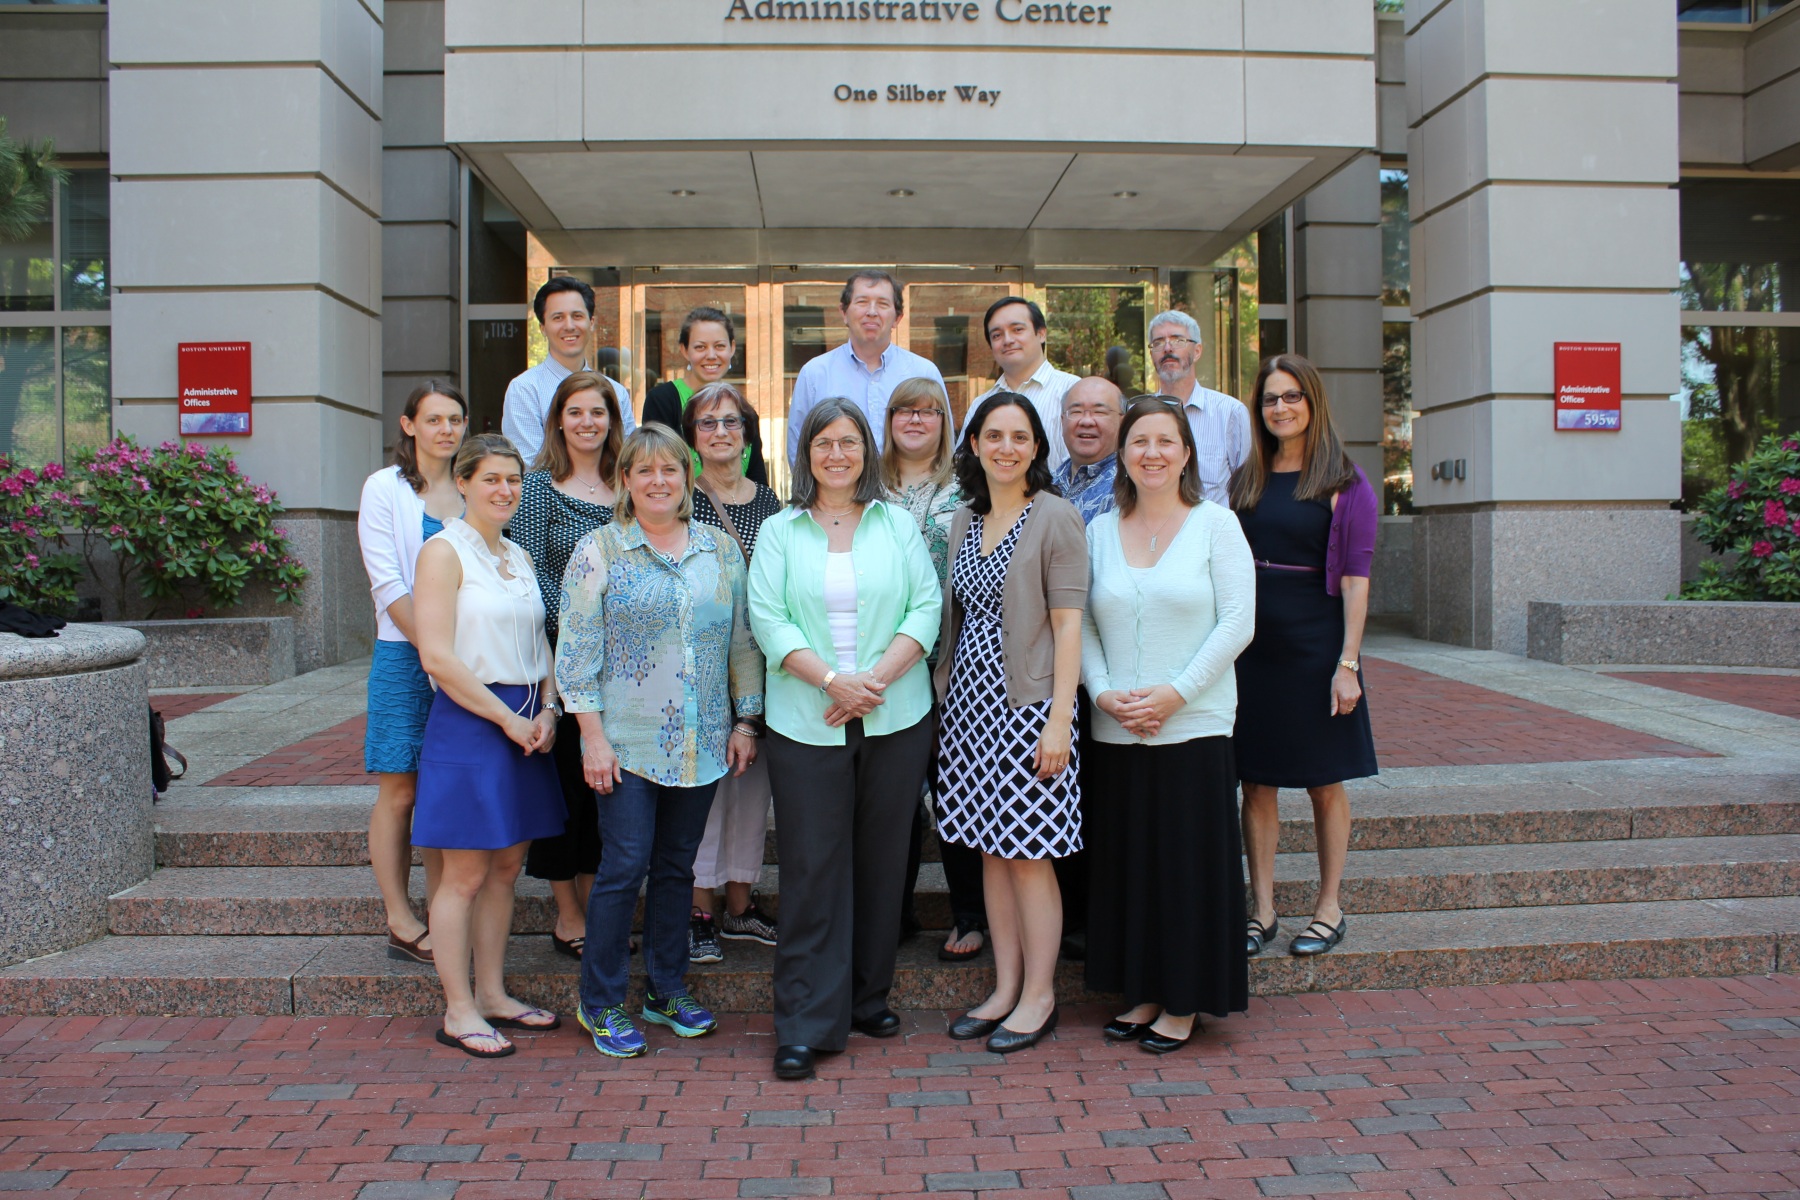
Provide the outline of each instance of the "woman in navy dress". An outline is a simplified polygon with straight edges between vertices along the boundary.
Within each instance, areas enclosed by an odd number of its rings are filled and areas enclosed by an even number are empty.
[[[550,753],[560,709],[544,622],[545,610],[529,555],[501,534],[518,507],[525,464],[508,438],[492,433],[469,437],[457,454],[453,471],[467,506],[463,518],[453,518],[420,551],[415,580],[415,608],[421,661],[437,686],[421,747],[413,841],[442,851],[443,871],[430,905],[435,964],[446,996],[446,1013],[437,1040],[478,1058],[502,1057],[514,1049],[497,1028],[548,1030],[560,1025],[557,1016],[511,998],[504,987],[504,957],[513,909],[514,885],[530,841],[562,832],[566,814]]]
[[[1314,365],[1298,355],[1277,355],[1264,362],[1254,387],[1261,421],[1249,457],[1232,478],[1231,497],[1257,566],[1255,637],[1235,666],[1239,700],[1233,743],[1244,794],[1242,823],[1254,908],[1247,922],[1247,952],[1254,957],[1277,932],[1273,877],[1278,829],[1277,789],[1304,788],[1312,799],[1321,881],[1312,920],[1289,945],[1290,954],[1306,956],[1327,952],[1343,939],[1347,926],[1338,895],[1349,839],[1350,809],[1344,780],[1376,775],[1377,767],[1359,660],[1379,510],[1370,482],[1349,458],[1334,426],[1322,382]]]

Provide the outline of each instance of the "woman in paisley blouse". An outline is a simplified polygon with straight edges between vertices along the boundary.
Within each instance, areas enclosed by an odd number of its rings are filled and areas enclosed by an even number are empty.
[[[616,520],[580,540],[564,574],[556,678],[580,727],[584,780],[597,791],[602,851],[587,916],[578,1017],[601,1054],[634,1058],[649,1047],[626,1009],[630,930],[640,887],[644,887],[644,960],[649,979],[641,1016],[688,1038],[716,1029],[716,1020],[686,992],[687,920],[694,861],[720,777],[746,771],[758,752],[754,720],[763,713],[764,663],[748,628],[744,558],[729,536],[692,520],[693,470],[688,446],[664,426],[649,423],[626,439],[619,459]]]
[[[689,939],[690,962],[701,964],[723,960],[719,938],[754,941],[773,947],[779,934],[775,919],[761,910],[751,890],[762,870],[771,794],[766,765],[759,758],[743,776],[727,776],[718,787],[696,860]],[[739,545],[747,562],[752,556],[762,523],[781,509],[781,501],[771,489],[747,475],[751,431],[757,427],[757,417],[739,391],[727,382],[709,384],[694,394],[682,413],[682,433],[698,457],[701,469],[694,498],[694,521],[722,530]],[[725,888],[725,907],[714,920],[714,890]]]
[[[949,526],[962,497],[953,472],[954,449],[951,416],[945,393],[935,380],[917,377],[898,384],[889,398],[881,462],[882,481],[894,503],[908,511],[918,524],[942,589],[947,583],[949,564]],[[979,956],[985,942],[986,923],[980,851],[945,842],[940,851],[949,890],[954,927],[938,955],[944,961],[963,961]],[[903,929],[918,927],[913,901],[920,865],[925,812],[922,805],[913,827],[902,913]]]
[[[597,373],[578,370],[565,378],[554,393],[539,454],[524,481],[520,507],[509,528],[510,537],[532,557],[546,609],[546,630],[552,648],[557,645],[561,580],[570,555],[582,537],[613,520],[614,474],[622,442],[622,423],[615,392]],[[573,714],[565,714],[559,723],[554,758],[568,814],[566,832],[532,843],[524,873],[550,882],[557,909],[550,939],[556,952],[579,960],[583,949],[587,899],[601,851],[593,790],[583,780],[578,732]]]

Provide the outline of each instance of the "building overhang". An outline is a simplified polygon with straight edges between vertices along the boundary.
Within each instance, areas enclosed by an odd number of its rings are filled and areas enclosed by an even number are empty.
[[[573,0],[531,4],[446,0],[445,139],[552,250],[567,261],[709,265],[854,261],[1197,264],[1209,261],[1375,142],[1374,16],[1365,0],[1119,0],[1113,5],[881,0],[779,4],[769,0]],[[845,11],[889,16],[828,19]]]

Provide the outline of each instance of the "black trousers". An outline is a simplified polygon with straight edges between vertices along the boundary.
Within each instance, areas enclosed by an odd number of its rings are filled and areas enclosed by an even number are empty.
[[[1082,748],[1081,785],[1078,807],[1084,831],[1084,847],[1071,855],[1054,860],[1054,868],[1063,901],[1065,934],[1087,930],[1090,896],[1090,864],[1086,833],[1089,824],[1090,796],[1111,788],[1111,781],[1094,768],[1087,750],[1091,713],[1091,702],[1084,687],[1078,689],[1077,720],[1074,734]]]
[[[530,877],[554,881],[571,881],[579,874],[596,874],[600,857],[601,843],[595,793],[585,780],[582,763],[580,729],[574,714],[565,714],[558,723],[556,739],[551,752],[567,810],[567,825],[564,833],[554,837],[534,840],[527,852],[525,874]]]
[[[866,736],[860,719],[847,725],[844,746],[817,746],[792,740],[771,729],[766,742],[774,804],[781,871],[781,935],[775,953],[773,988],[776,1043],[836,1052],[845,1048],[852,1019],[873,1017],[885,1008],[895,969],[900,905],[910,831],[933,744],[933,718],[929,715],[910,727],[885,736]]]

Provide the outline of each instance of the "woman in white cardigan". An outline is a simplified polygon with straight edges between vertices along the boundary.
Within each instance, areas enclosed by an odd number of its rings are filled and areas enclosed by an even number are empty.
[[[1105,1025],[1105,1035],[1160,1054],[1181,1048],[1196,1029],[1201,1010],[1221,1016],[1247,1008],[1247,967],[1242,949],[1245,897],[1231,740],[1237,707],[1234,662],[1253,636],[1255,579],[1250,550],[1233,511],[1202,498],[1193,433],[1180,405],[1163,397],[1141,397],[1129,405],[1120,427],[1115,509],[1089,524],[1090,589],[1083,621],[1083,679],[1095,705],[1083,755],[1091,788],[1086,835],[1092,873],[1086,976],[1090,990],[1123,994],[1131,1009]]]
[[[370,819],[369,841],[372,866],[386,907],[389,957],[431,963],[428,930],[411,909],[407,890],[411,859],[411,828],[420,746],[433,692],[416,650],[412,596],[415,566],[423,542],[464,509],[450,468],[467,425],[467,404],[454,386],[429,380],[411,393],[402,411],[393,464],[370,476],[363,487],[358,520],[359,541],[377,612],[378,635],[368,681],[365,770],[379,775],[378,797]],[[426,849],[427,898],[436,880],[442,853]]]

